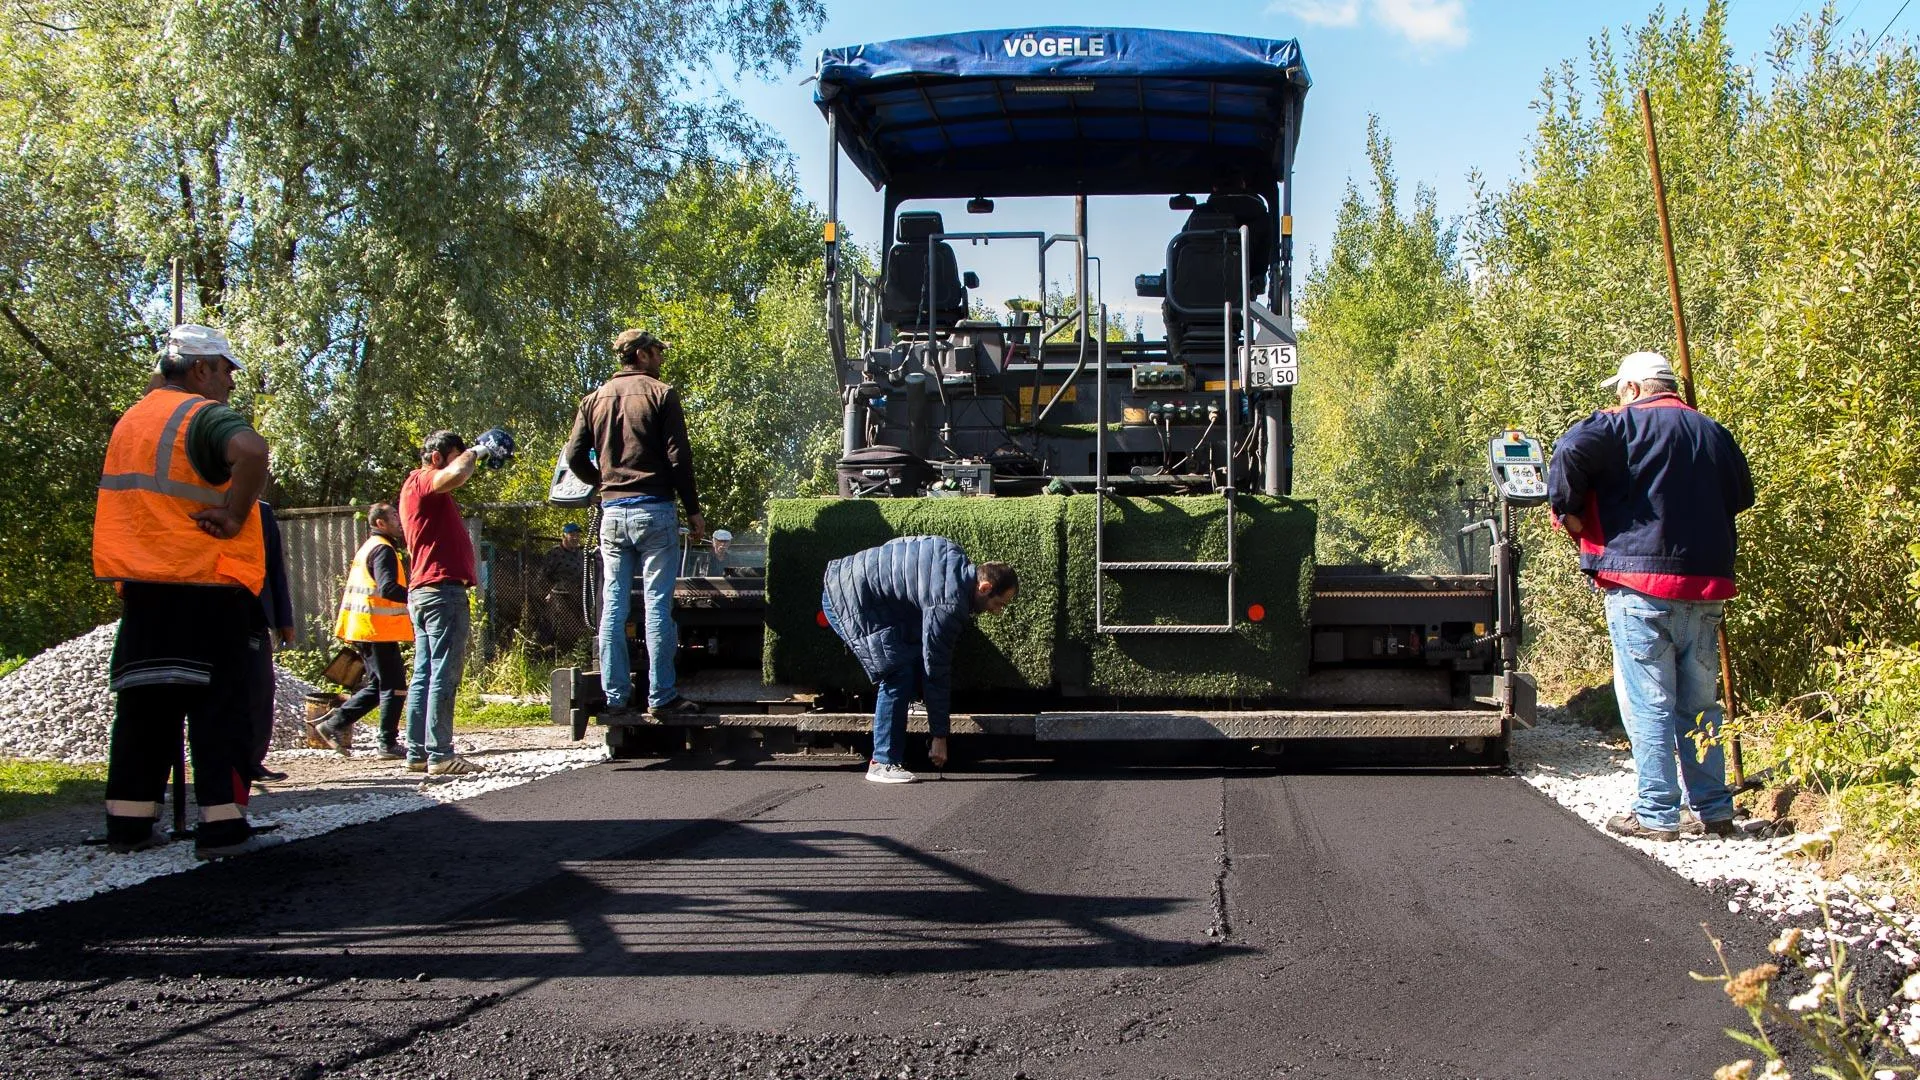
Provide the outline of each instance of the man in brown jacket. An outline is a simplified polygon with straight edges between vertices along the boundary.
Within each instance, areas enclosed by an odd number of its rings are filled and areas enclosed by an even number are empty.
[[[563,457],[576,477],[599,488],[603,510],[599,536],[604,584],[598,644],[608,715],[619,716],[636,708],[625,634],[636,567],[643,578],[648,662],[648,712],[656,718],[700,711],[701,706],[677,694],[675,674],[676,627],[672,617],[672,599],[678,559],[678,521],[674,504],[676,495],[687,513],[692,540],[706,532],[696,492],[692,455],[680,400],[672,387],[658,379],[667,345],[650,332],[630,328],[616,336],[612,345],[623,366],[608,381],[582,401]]]

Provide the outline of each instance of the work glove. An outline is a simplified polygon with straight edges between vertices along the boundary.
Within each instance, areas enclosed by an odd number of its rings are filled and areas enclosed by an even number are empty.
[[[474,441],[473,448],[477,458],[490,468],[501,468],[509,462],[516,448],[512,434],[504,428],[496,427],[483,433]]]

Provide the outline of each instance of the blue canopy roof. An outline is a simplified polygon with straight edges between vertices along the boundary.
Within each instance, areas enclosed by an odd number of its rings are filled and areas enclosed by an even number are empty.
[[[815,101],[835,121],[840,145],[870,182],[900,198],[988,195],[1139,194],[1267,189],[1287,176],[1309,79],[1297,42],[1175,31],[1071,27],[1053,27],[907,39],[824,51],[819,59]]]

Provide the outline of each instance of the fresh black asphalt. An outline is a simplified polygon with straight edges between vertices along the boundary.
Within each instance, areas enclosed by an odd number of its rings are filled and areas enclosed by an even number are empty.
[[[901,788],[866,783],[848,759],[609,764],[279,847],[81,902],[0,920],[0,1052],[12,1080],[63,1077],[922,1077],[1702,1077],[1738,1054],[1721,1030],[1744,1019],[1693,972],[1717,970],[1703,922],[1739,957],[1764,952],[1764,930],[1505,775],[1435,771],[1295,773],[1265,769],[1002,766]]]

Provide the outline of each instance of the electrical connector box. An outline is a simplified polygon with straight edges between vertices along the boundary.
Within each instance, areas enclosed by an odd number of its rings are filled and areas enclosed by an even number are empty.
[[[992,493],[993,483],[993,472],[991,464],[962,462],[939,462],[940,477],[929,494],[940,495],[988,495]]]
[[[1169,364],[1135,364],[1131,370],[1131,388],[1137,392],[1184,392],[1192,388],[1191,373],[1183,365]]]

